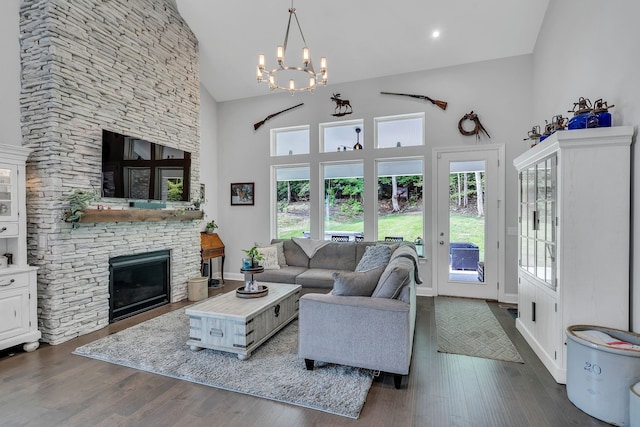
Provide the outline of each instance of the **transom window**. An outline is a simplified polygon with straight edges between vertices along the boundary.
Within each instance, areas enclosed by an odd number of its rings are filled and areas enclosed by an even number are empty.
[[[363,120],[348,121],[328,123],[324,123],[320,124],[320,142],[321,152],[346,151],[353,150],[358,141],[363,146],[365,146],[364,139],[364,131]],[[360,129],[359,136],[356,129]]]
[[[375,125],[375,136],[377,148],[390,148],[394,147],[398,148],[410,146],[424,145],[424,127],[425,117],[424,113],[415,113],[395,116],[379,117],[374,119]]]
[[[276,129],[271,129],[271,156],[280,156],[304,154],[308,154],[310,150],[310,134],[308,125]]]

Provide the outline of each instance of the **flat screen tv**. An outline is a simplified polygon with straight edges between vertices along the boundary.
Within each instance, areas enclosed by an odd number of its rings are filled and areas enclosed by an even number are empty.
[[[189,192],[191,154],[187,152],[131,136],[124,135],[103,129],[102,146],[102,197],[150,200],[177,201],[189,201]]]

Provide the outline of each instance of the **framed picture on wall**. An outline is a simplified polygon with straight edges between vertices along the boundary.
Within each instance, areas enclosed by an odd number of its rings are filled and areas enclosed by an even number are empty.
[[[254,183],[231,183],[231,189],[230,187],[231,197],[231,205],[254,205]]]

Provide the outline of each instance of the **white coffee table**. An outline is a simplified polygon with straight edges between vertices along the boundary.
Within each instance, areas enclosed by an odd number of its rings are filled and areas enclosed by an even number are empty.
[[[268,287],[269,291],[266,296],[258,298],[240,298],[236,296],[236,290],[210,298],[187,308],[184,312],[190,317],[190,336],[187,343],[194,352],[206,348],[236,353],[241,361],[247,359],[256,348],[298,316],[298,303],[301,292],[301,285],[296,285],[260,282],[260,285]]]

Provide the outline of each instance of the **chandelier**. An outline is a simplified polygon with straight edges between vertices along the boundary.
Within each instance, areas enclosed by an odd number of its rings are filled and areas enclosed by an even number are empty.
[[[311,59],[310,52],[300,26],[292,0],[292,4],[288,14],[290,14],[283,45],[278,45],[276,55],[277,63],[277,67],[267,71],[265,64],[265,54],[259,54],[256,76],[259,83],[263,82],[267,82],[271,91],[277,89],[285,91],[289,91],[292,95],[296,92],[308,91],[313,92],[317,84],[327,85],[327,64],[326,57],[321,57],[320,62],[320,71],[316,74]],[[291,25],[292,17],[295,18],[295,22],[299,30],[303,45],[302,54],[302,66],[289,66],[284,63]],[[296,84],[296,80],[301,80],[305,83],[300,84]]]

